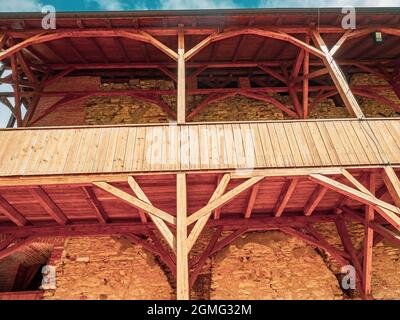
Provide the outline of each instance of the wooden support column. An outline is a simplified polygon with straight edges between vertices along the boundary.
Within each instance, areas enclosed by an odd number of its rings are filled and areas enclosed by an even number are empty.
[[[15,117],[17,122],[17,126],[20,127],[22,126],[21,105],[20,86],[19,88],[18,81],[18,72],[17,59],[16,55],[12,55],[11,57],[12,75],[13,84],[12,86],[14,91],[15,109]]]
[[[186,119],[186,101],[185,97],[186,93],[185,74],[185,43],[184,32],[182,27],[180,24],[178,34],[178,70],[177,93],[177,123],[185,123]]]
[[[310,59],[310,55],[308,51],[305,51],[303,66],[303,74],[304,78],[303,83],[303,97],[302,101],[303,105],[303,110],[302,118],[306,119],[308,117],[309,97],[309,79],[308,77],[309,73]],[[308,45],[310,42],[310,38],[309,34],[306,34],[306,38],[305,40]]]
[[[176,203],[177,207],[176,230],[176,253],[177,257],[176,270],[176,284],[177,300],[189,300],[190,296],[189,287],[189,270],[187,248],[187,201],[186,178],[186,173],[178,173],[176,177]]]
[[[333,81],[347,109],[352,116],[359,118],[365,118],[365,117],[355,97],[351,91],[346,79],[337,63],[333,58],[329,50],[321,36],[319,32],[315,30],[312,30],[311,35],[315,43],[321,50],[326,57],[322,58],[324,64],[328,70]]]
[[[370,296],[372,292],[371,288],[372,268],[372,257],[374,241],[374,232],[372,228],[371,229],[371,224],[374,220],[374,210],[373,206],[365,206],[365,212],[364,235],[364,244],[363,265],[362,263],[363,271],[363,291],[365,296]],[[373,174],[371,174],[368,183],[368,187],[371,193],[375,196],[376,188],[376,176]]]

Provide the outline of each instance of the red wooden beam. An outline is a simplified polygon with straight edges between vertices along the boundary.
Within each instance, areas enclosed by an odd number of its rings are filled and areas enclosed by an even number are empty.
[[[374,232],[372,228],[371,229],[371,224],[374,220],[375,215],[373,206],[365,206],[365,212],[364,235],[364,241],[363,245],[364,251],[362,268],[363,274],[363,291],[366,296],[371,295],[372,291],[371,287],[372,271],[372,250],[374,243]],[[374,174],[370,174],[368,184],[368,188],[374,196],[376,192],[376,177]]]
[[[58,223],[62,225],[66,225],[69,221],[67,217],[65,215],[61,210],[41,187],[31,188],[30,190],[32,194],[38,201],[49,215]]]
[[[14,97],[15,105],[14,110],[15,108],[15,115],[17,122],[17,126],[20,127],[22,126],[21,102],[20,88],[18,84],[19,80],[19,77],[18,68],[16,55],[12,55],[11,58],[12,73],[13,85]]]
[[[299,179],[298,178],[294,178],[292,179],[288,179],[283,186],[281,192],[281,194],[275,206],[274,213],[275,217],[280,217],[284,211],[284,210],[292,195],[297,185]]]
[[[298,238],[311,245],[322,249],[333,256],[340,264],[345,265],[347,264],[347,260],[349,259],[349,255],[345,252],[343,252],[335,248],[331,245],[329,244],[325,241],[321,241],[305,234],[290,227],[281,227],[280,230],[290,235]]]
[[[309,79],[307,78],[309,74],[310,64],[310,59],[309,52],[305,52],[303,66],[303,75],[305,78],[303,81],[303,101],[302,99],[303,111],[302,118],[306,119],[308,116],[309,108],[309,91],[308,93],[309,87]],[[310,37],[307,33],[306,38],[306,43],[310,44]]]
[[[251,190],[247,203],[246,209],[244,214],[244,218],[247,219],[251,217],[252,212],[256,199],[258,192],[259,192],[260,184],[256,184]]]
[[[106,224],[109,220],[109,219],[108,215],[100,202],[97,198],[94,192],[92,187],[82,187],[85,193],[86,197],[88,201],[92,206],[96,212],[97,218],[101,224]]]
[[[5,216],[12,221],[18,226],[24,226],[28,224],[29,223],[27,219],[5,199],[5,198],[0,195],[0,210],[4,216]]]
[[[318,205],[328,190],[326,187],[321,186],[317,186],[310,198],[308,200],[304,208],[304,215],[306,216],[310,216]]]

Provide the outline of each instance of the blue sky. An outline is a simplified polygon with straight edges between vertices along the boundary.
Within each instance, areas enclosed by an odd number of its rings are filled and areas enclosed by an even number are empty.
[[[112,11],[135,10],[151,10],[196,9],[237,8],[245,8],[310,7],[339,7],[347,5],[352,5],[358,7],[382,7],[399,6],[400,0],[221,0],[217,1],[209,0],[83,0],[79,1],[67,0],[0,0],[0,11],[7,12],[31,12],[40,11],[44,5],[51,5],[55,7],[57,11]],[[6,107],[0,105],[0,127],[4,127],[9,118],[10,112]],[[0,91],[11,91],[10,86],[0,86]]]
[[[0,11],[14,12],[15,11],[40,11],[40,8],[45,5],[53,5],[59,11],[99,11],[125,10],[178,9],[226,8],[233,8],[286,7],[340,7],[346,5],[361,6],[359,7],[399,6],[400,0],[220,0],[216,1],[210,0],[117,0],[83,0],[79,1],[57,0],[0,0]]]

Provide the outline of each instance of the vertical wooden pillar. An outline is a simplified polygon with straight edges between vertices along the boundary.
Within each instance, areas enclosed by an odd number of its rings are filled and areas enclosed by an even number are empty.
[[[309,80],[310,79],[306,78],[303,81],[303,101],[302,99],[303,105],[303,113],[302,118],[306,119],[308,116],[309,93]],[[305,53],[303,65],[303,76],[308,76],[309,72],[309,60],[310,55],[308,51],[305,51]],[[310,41],[310,37],[309,34],[306,34],[306,38],[305,41],[308,45]]]
[[[327,68],[332,79],[349,113],[353,116],[359,118],[365,118],[365,117],[358,103],[350,89],[350,88],[344,75],[336,62],[333,58],[329,50],[321,36],[319,32],[313,29],[311,33],[314,42],[323,52],[326,57],[322,59],[326,68]]]
[[[367,296],[371,295],[371,289],[372,267],[372,255],[373,243],[374,235],[373,230],[370,226],[371,222],[373,222],[374,218],[374,210],[373,206],[366,206],[365,209],[364,242],[363,268],[363,287],[364,295]],[[371,193],[375,196],[375,187],[376,177],[374,174],[370,174],[369,179],[368,187]]]
[[[18,84],[18,73],[17,60],[16,55],[12,55],[11,57],[12,75],[14,95],[15,105],[15,114],[17,122],[17,126],[20,127],[22,126],[21,105],[20,88]]]
[[[186,101],[185,97],[186,93],[185,74],[185,56],[184,58],[185,51],[185,47],[184,32],[181,24],[178,31],[178,68],[177,91],[177,123],[185,123],[186,119]]]
[[[177,286],[176,287],[178,300],[189,300],[189,268],[188,264],[187,241],[187,201],[186,178],[186,173],[178,173],[176,179],[176,187],[177,191],[176,196],[177,213],[176,234],[176,253],[177,261],[176,266],[177,270],[176,275]]]

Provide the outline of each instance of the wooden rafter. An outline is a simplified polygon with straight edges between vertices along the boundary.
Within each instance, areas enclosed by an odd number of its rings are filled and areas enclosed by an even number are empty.
[[[393,200],[397,207],[400,207],[400,181],[396,173],[393,168],[394,167],[388,166],[386,166],[383,171],[383,179],[386,187]]]
[[[252,187],[249,197],[247,201],[246,208],[244,212],[244,218],[249,219],[251,216],[254,206],[259,190],[260,186],[260,184],[257,184]]]
[[[148,213],[158,217],[174,225],[176,224],[176,218],[165,212],[129,194],[105,182],[93,182],[94,185],[115,196],[116,197],[129,204]]]
[[[41,187],[36,187],[38,188],[32,188],[31,191],[32,195],[34,195],[37,200],[48,214],[58,223],[62,225],[69,223],[69,220],[57,205]]]
[[[18,226],[24,226],[28,224],[28,220],[14,207],[2,196],[0,194],[0,210],[2,213],[4,215]]]
[[[288,179],[283,186],[281,192],[281,194],[275,206],[274,213],[275,217],[280,217],[284,211],[286,207],[286,206],[290,199],[297,185],[299,179],[298,178],[294,178],[292,179]]]
[[[371,205],[390,223],[398,230],[400,230],[400,216],[399,218],[400,209],[397,207],[378,199],[374,196],[368,193],[363,192],[350,187],[346,185],[332,179],[319,174],[311,174],[310,179],[330,189],[350,197],[355,200],[359,201],[364,204]]]
[[[104,208],[100,202],[97,198],[93,190],[93,188],[84,186],[85,187],[82,187],[85,194],[89,203],[91,204],[95,211],[97,216],[98,221],[102,224],[106,224],[109,220],[108,214],[107,213]]]
[[[202,217],[207,215],[214,210],[233,200],[237,196],[241,193],[259,182],[265,178],[261,176],[262,177],[254,177],[247,180],[228,192],[217,198],[214,201],[210,202],[205,206],[194,213],[188,217],[187,221],[188,225],[192,224],[198,220]]]
[[[310,216],[316,208],[328,190],[328,188],[321,186],[317,186],[316,188],[309,199],[308,200],[304,208],[304,215],[306,216]]]

